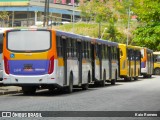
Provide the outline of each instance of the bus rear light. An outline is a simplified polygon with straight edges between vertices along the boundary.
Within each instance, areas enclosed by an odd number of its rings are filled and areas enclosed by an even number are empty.
[[[53,72],[54,68],[54,56],[52,56],[49,61],[48,74],[51,74]]]
[[[7,57],[4,56],[4,63],[6,75],[7,74],[11,73],[8,71],[10,71],[9,66],[9,62],[7,58]]]

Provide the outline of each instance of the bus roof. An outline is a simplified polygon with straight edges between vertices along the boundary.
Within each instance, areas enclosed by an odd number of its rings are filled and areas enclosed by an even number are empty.
[[[64,36],[69,37],[76,39],[84,40],[89,41],[94,41],[95,39],[95,43],[96,42],[108,45],[113,46],[118,46],[118,43],[109,41],[108,40],[104,40],[96,38],[93,38],[88,36],[84,36],[72,33],[65,32],[57,30],[56,29],[56,34],[60,36]]]
[[[109,41],[107,40],[97,39],[95,40],[99,43],[105,44],[111,46],[117,46],[118,48],[118,43]]]
[[[94,39],[93,38],[86,36],[84,36],[72,33],[60,31],[56,30],[56,34],[60,36],[64,36],[74,38],[72,39],[77,39],[90,41]]]

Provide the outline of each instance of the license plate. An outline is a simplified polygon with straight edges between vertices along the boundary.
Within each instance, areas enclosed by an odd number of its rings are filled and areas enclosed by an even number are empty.
[[[24,71],[33,71],[32,65],[33,66],[32,64],[31,64],[24,64]]]

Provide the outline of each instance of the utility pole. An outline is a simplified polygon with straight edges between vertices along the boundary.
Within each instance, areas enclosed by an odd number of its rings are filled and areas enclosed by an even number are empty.
[[[99,24],[98,30],[99,28],[98,33],[98,38],[101,38],[101,22],[97,23]]]
[[[44,13],[44,17],[43,26],[44,28],[46,26],[46,22],[48,26],[49,16],[49,0],[45,0],[45,4]]]
[[[72,17],[73,15],[72,20],[72,31],[74,34],[74,28],[75,16],[75,12],[74,14],[75,10],[74,11],[75,8],[74,3],[75,5],[75,0],[73,0],[72,4],[73,3],[72,9],[73,9]]]

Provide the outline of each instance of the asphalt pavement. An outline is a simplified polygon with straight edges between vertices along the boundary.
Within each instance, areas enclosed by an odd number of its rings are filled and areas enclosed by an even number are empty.
[[[125,82],[121,80],[115,85],[111,85],[107,83],[105,87],[97,87],[93,85],[90,86],[89,90],[82,90],[78,88],[74,89],[73,93],[69,94],[67,94],[57,90],[50,92],[46,90],[39,91],[34,95],[27,96],[22,94],[21,92],[11,94],[1,95],[0,98],[0,111],[38,111],[36,112],[44,111],[48,113],[47,111],[99,111],[103,113],[105,111],[143,111],[160,111],[160,76],[153,76],[152,78],[146,79],[140,78],[139,80],[135,81],[131,81]],[[61,120],[59,119],[68,120],[79,120],[83,119],[90,120],[95,120],[99,119],[108,120],[135,120],[139,119],[146,120],[159,120],[160,118],[155,117],[66,117],[68,118],[64,117],[62,113],[62,117],[55,117],[54,120]],[[53,119],[52,117],[48,117],[44,119]],[[39,120],[42,118],[37,118],[35,119]],[[92,113],[96,115],[96,113],[94,112]]]

